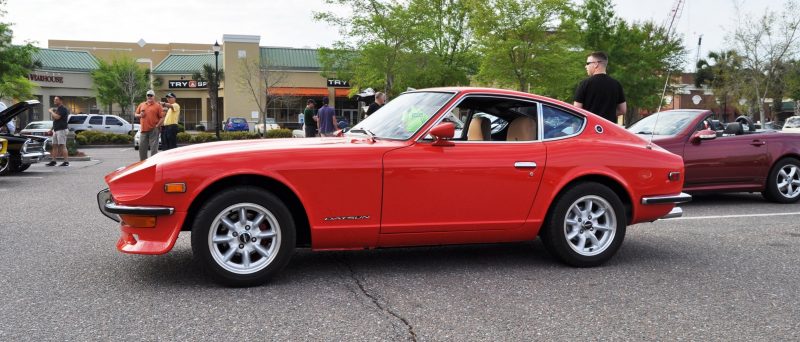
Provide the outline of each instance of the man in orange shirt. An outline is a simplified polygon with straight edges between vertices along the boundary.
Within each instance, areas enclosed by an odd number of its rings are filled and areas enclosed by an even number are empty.
[[[140,119],[140,143],[139,154],[140,160],[145,160],[148,156],[148,148],[150,151],[150,156],[155,155],[158,151],[160,132],[160,128],[163,124],[165,115],[162,107],[160,103],[155,101],[155,94],[153,90],[147,90],[147,100],[139,105],[136,109],[135,116]]]

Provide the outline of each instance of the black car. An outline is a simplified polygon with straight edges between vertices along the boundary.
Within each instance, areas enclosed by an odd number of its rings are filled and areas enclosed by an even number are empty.
[[[2,132],[0,136],[8,141],[8,165],[0,171],[0,175],[25,171],[31,164],[36,163],[50,156],[46,149],[48,142],[48,138],[15,134],[12,132]],[[40,101],[34,100],[30,100],[17,103],[0,112],[0,126],[4,126],[15,117],[23,113],[32,107],[38,105]]]

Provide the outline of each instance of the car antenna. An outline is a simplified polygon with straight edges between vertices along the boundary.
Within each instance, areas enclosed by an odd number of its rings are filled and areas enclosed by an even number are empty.
[[[650,115],[657,115],[652,129],[650,133],[650,137],[649,138],[647,146],[646,144],[646,149],[648,149],[652,150],[652,146],[655,133],[658,121],[660,117],[660,116],[661,111]]]

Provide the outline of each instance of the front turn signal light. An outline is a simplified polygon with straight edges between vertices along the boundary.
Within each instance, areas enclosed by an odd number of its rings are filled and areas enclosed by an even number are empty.
[[[185,193],[186,191],[186,187],[185,183],[166,183],[164,187],[164,191],[167,193]]]
[[[681,179],[681,173],[679,172],[669,172],[668,177],[669,180],[675,182],[680,181]]]
[[[156,216],[149,216],[131,215],[121,214],[120,216],[122,223],[131,227],[138,228],[151,228],[155,227],[156,223]]]

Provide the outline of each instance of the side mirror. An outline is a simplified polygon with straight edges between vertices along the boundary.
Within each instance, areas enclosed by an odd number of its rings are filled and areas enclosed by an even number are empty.
[[[692,135],[690,141],[693,143],[698,143],[703,140],[712,140],[716,138],[717,136],[715,131],[709,129],[705,129],[696,132]]]
[[[432,145],[435,146],[452,146],[456,145],[450,140],[454,137],[455,131],[455,124],[450,122],[446,123],[441,123],[430,130],[429,134],[435,138],[435,140]]]

